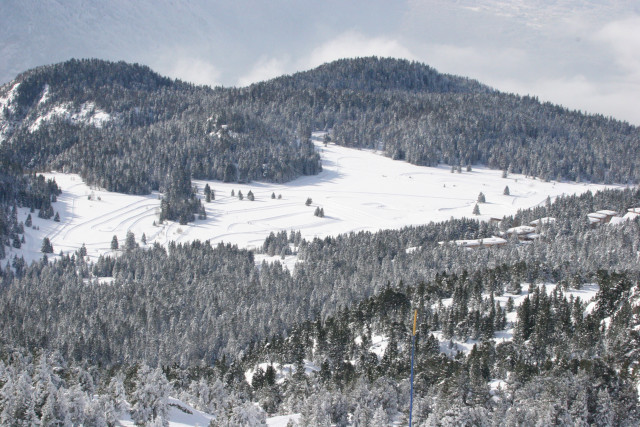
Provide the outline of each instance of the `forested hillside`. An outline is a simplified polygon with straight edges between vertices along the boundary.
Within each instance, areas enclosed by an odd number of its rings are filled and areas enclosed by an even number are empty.
[[[330,130],[330,139],[341,145],[379,149],[392,158],[429,166],[445,163],[457,168],[476,163],[548,179],[587,180],[597,182],[638,182],[638,128],[599,116],[588,116],[528,98],[499,93],[472,80],[438,73],[424,64],[394,59],[363,58],[337,61],[312,70],[241,88],[210,88],[167,79],[142,66],[96,60],[75,60],[27,71],[0,89],[0,160],[11,175],[55,169],[78,173],[90,184],[121,193],[146,194],[155,189],[168,193],[162,218],[187,222],[201,209],[185,178],[246,182],[253,180],[285,182],[299,176],[319,173],[322,164],[309,139],[312,129]]]
[[[106,255],[91,263],[82,250],[28,265],[18,257],[0,265],[0,423],[114,425],[124,411],[138,424],[166,423],[169,394],[216,416],[211,425],[261,425],[265,413],[301,412],[302,425],[381,425],[405,421],[408,409],[409,323],[413,309],[420,310],[416,379],[415,425],[638,425],[640,230],[638,219],[594,226],[586,214],[599,210],[623,211],[640,206],[640,188],[561,197],[493,223],[462,219],[378,232],[362,232],[305,240],[298,233],[281,231],[268,237],[262,249],[267,254],[293,254],[299,260],[292,271],[276,260],[255,265],[255,252],[229,245],[197,241],[137,248],[133,234],[118,256]],[[242,88],[207,88],[164,78],[141,66],[92,60],[76,60],[28,71],[0,89],[0,251],[8,244],[19,247],[26,223],[17,222],[16,207],[30,207],[34,215],[56,219],[51,205],[61,193],[58,185],[35,172],[56,169],[78,173],[90,184],[126,193],[164,192],[158,219],[189,222],[202,207],[190,179],[286,181],[321,170],[320,158],[309,138],[312,129],[325,129],[336,144],[382,150],[386,155],[421,165],[446,163],[456,168],[475,163],[550,179],[638,182],[640,129],[611,119],[572,112],[528,98],[502,94],[467,79],[440,74],[425,65],[400,60],[367,58],[339,61],[305,72]],[[488,238],[499,235],[506,237],[502,246],[481,245],[473,250],[457,245],[454,240]],[[555,220],[539,221],[532,240],[522,241],[508,230],[550,216]]]
[[[90,265],[78,254],[54,261],[3,269],[0,296],[0,355],[7,368],[3,379],[13,394],[34,357],[45,353],[67,366],[88,366],[93,382],[107,387],[117,372],[129,377],[127,396],[132,400],[142,383],[161,384],[162,393],[184,393],[184,399],[223,417],[231,417],[246,401],[258,401],[267,412],[302,411],[309,425],[327,425],[328,421],[347,426],[349,417],[402,417],[406,410],[408,324],[412,307],[421,310],[417,387],[420,415],[425,423],[449,416],[454,424],[469,418],[482,425],[507,416],[510,424],[543,422],[544,418],[594,421],[606,403],[611,419],[630,426],[638,420],[636,391],[638,359],[638,255],[640,228],[638,220],[593,228],[582,218],[594,209],[640,206],[640,192],[636,189],[561,198],[548,206],[525,211],[504,220],[502,228],[552,214],[557,221],[540,227],[540,238],[527,244],[511,239],[506,246],[470,250],[442,242],[463,238],[484,238],[501,230],[475,220],[462,220],[376,233],[359,233],[309,241],[282,232],[267,239],[264,249],[278,251],[284,245],[298,254],[300,262],[292,273],[277,262],[255,265],[253,253],[235,247],[197,242],[142,250],[131,246],[123,257],[105,257]],[[244,372],[268,361],[273,364],[317,366],[318,373],[305,376],[301,374],[276,384],[273,371],[262,380],[246,382]],[[529,405],[536,389],[544,393],[554,410],[517,412],[518,405]],[[563,294],[593,283],[600,288],[592,305]],[[370,350],[374,335],[386,337],[386,349],[379,359]],[[478,346],[468,354],[455,355],[455,347],[472,339]],[[62,394],[78,380],[71,372],[65,381],[54,382]],[[501,381],[503,391],[491,391],[489,381]],[[514,340],[503,342],[493,338],[511,332]],[[152,379],[147,366],[165,368]],[[451,357],[439,353],[451,339]],[[231,407],[219,408],[220,399],[232,399]],[[227,397],[212,397],[211,386]],[[373,393],[361,402],[360,393]]]

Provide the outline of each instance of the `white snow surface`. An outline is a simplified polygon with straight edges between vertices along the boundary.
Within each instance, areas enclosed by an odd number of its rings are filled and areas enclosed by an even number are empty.
[[[272,427],[285,427],[291,418],[296,423],[300,423],[301,413],[295,414],[278,416],[267,418],[267,426]]]
[[[175,398],[169,398],[168,402],[170,406],[169,417],[169,427],[207,427],[212,419],[216,419],[213,415],[197,410],[190,405]],[[299,414],[282,415],[267,418],[267,426],[272,427],[285,427],[291,418],[297,423],[302,415],[298,413]],[[131,418],[129,412],[122,414],[119,420],[120,425],[124,427],[132,427],[136,425]]]
[[[55,172],[44,175],[55,180],[63,191],[52,207],[60,214],[61,222],[37,218],[37,211],[32,214],[34,228],[25,228],[26,244],[20,249],[6,247],[9,259],[14,255],[23,255],[28,262],[41,257],[40,249],[43,237],[49,237],[56,253],[74,251],[86,244],[88,255],[93,259],[102,254],[111,252],[110,244],[114,234],[123,244],[128,231],[132,231],[139,243],[144,232],[148,244],[207,240],[214,244],[221,242],[236,244],[246,248],[260,248],[270,232],[300,230],[303,238],[309,239],[363,230],[374,232],[383,229],[392,229],[463,217],[473,217],[484,220],[514,213],[519,209],[543,204],[548,196],[554,198],[562,194],[573,194],[604,189],[604,185],[546,182],[514,174],[501,179],[501,171],[475,166],[471,172],[451,173],[449,166],[423,167],[389,159],[375,152],[346,148],[331,144],[326,147],[315,141],[322,158],[323,171],[318,175],[301,177],[286,184],[255,182],[244,184],[195,180],[201,197],[204,186],[208,183],[215,192],[215,200],[205,204],[207,219],[183,225],[171,221],[157,225],[160,208],[160,193],[143,196],[118,194],[88,187],[78,175]],[[472,212],[479,192],[485,193],[488,202],[480,205],[481,215],[473,216]],[[255,194],[255,202],[230,196],[232,189],[247,194],[250,189]],[[25,221],[29,211],[22,207],[18,213],[20,221]],[[314,217],[315,207],[323,207],[325,218]],[[291,269],[295,263],[295,257],[288,257],[284,263]],[[505,184],[510,186],[511,196],[502,195]],[[306,198],[313,198],[312,206],[305,206]],[[271,199],[272,193],[283,198]]]
[[[174,427],[193,427],[198,426],[203,427],[207,427],[214,416],[198,410],[194,408],[190,405],[174,398],[169,398],[168,402],[170,406],[169,415],[169,426]],[[136,425],[133,421],[128,413],[125,413],[119,421],[122,426],[127,427]]]
[[[6,137],[6,136],[10,134],[14,124],[10,121],[6,119],[14,110],[15,106],[13,105],[20,83],[15,83],[11,88],[7,90],[4,96],[0,96],[0,145]]]
[[[57,119],[66,120],[75,124],[84,123],[99,128],[112,119],[110,115],[104,111],[97,108],[93,102],[85,102],[78,110],[74,111],[72,105],[69,103],[53,106],[45,113],[37,117],[29,127],[29,132],[34,132],[39,129],[43,123]],[[45,102],[48,95],[48,86],[46,86],[42,97],[39,103],[39,105]]]

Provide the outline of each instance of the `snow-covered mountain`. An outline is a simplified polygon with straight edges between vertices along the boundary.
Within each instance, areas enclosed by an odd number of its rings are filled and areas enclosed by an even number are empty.
[[[338,58],[373,55],[401,57],[426,62],[445,72],[470,76],[503,90],[532,95],[573,108],[612,116],[640,123],[633,107],[638,91],[638,3],[632,0],[610,2],[556,1],[446,1],[442,0],[387,2],[380,1],[272,2],[249,0],[226,2],[159,0],[93,2],[82,0],[7,0],[0,3],[0,83],[8,82],[25,69],[70,59],[88,57],[144,63],[163,74],[196,83],[242,85],[309,68]]]

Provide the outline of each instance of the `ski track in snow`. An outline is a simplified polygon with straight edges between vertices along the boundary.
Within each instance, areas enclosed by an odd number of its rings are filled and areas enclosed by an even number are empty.
[[[519,209],[540,205],[562,194],[572,194],[603,189],[604,185],[546,182],[514,174],[502,179],[502,171],[475,166],[471,172],[451,173],[449,166],[423,167],[389,159],[369,150],[352,149],[319,142],[316,135],[316,146],[322,157],[323,172],[314,176],[304,176],[286,184],[255,182],[241,184],[213,181],[193,180],[202,198],[202,190],[207,182],[215,193],[215,200],[204,204],[207,218],[183,225],[173,222],[158,224],[160,205],[159,193],[142,196],[113,193],[88,187],[78,175],[53,172],[45,175],[56,179],[63,192],[52,206],[60,215],[61,223],[37,218],[37,212],[32,215],[34,228],[26,228],[26,244],[19,250],[7,247],[8,257],[24,255],[28,263],[39,258],[42,239],[49,236],[56,253],[74,251],[85,244],[91,259],[111,251],[110,244],[114,234],[122,244],[128,231],[133,231],[138,242],[144,232],[148,243],[188,242],[196,239],[235,244],[248,248],[259,248],[270,232],[300,230],[306,240],[363,230],[372,232],[463,217],[473,217],[472,210],[481,191],[486,195],[487,203],[479,204],[481,214],[477,218],[485,220],[515,213]],[[324,208],[325,218],[314,217],[316,207]],[[29,212],[21,207],[18,220],[24,221]],[[255,194],[255,201],[249,201],[246,196],[250,189]],[[502,192],[507,184],[512,195],[504,196]],[[238,200],[237,191],[242,191],[245,200]],[[313,199],[310,206],[304,205],[307,198]],[[271,199],[272,193],[283,198]],[[232,189],[237,196],[230,196]]]

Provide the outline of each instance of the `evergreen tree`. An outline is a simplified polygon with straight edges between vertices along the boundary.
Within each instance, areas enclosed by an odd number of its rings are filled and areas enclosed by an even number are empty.
[[[503,193],[503,195],[508,195],[506,196],[510,195],[510,190],[508,186],[505,186]]]
[[[481,192],[480,192],[477,199],[477,203],[486,203],[486,199],[484,194]]]
[[[475,204],[474,208],[473,209],[473,215],[480,215],[480,211],[478,205],[479,204]]]
[[[142,425],[154,421],[161,421],[161,425],[168,426],[169,407],[168,402],[169,393],[171,388],[162,370],[158,368],[154,370],[143,364],[138,370],[137,377],[135,383],[135,389],[132,394],[132,401],[133,403],[131,413],[132,418],[136,423]]]
[[[54,251],[53,247],[48,237],[44,237],[43,240],[41,248],[41,252],[46,254],[49,253],[53,253]]]
[[[135,240],[135,236],[133,232],[129,230],[126,235],[125,245],[125,249],[126,251],[130,251],[134,249],[138,246]],[[111,248],[113,249],[117,249],[117,247],[115,248]]]
[[[110,246],[111,250],[117,250],[119,247],[119,243],[116,235],[114,235],[112,239],[111,244]]]

